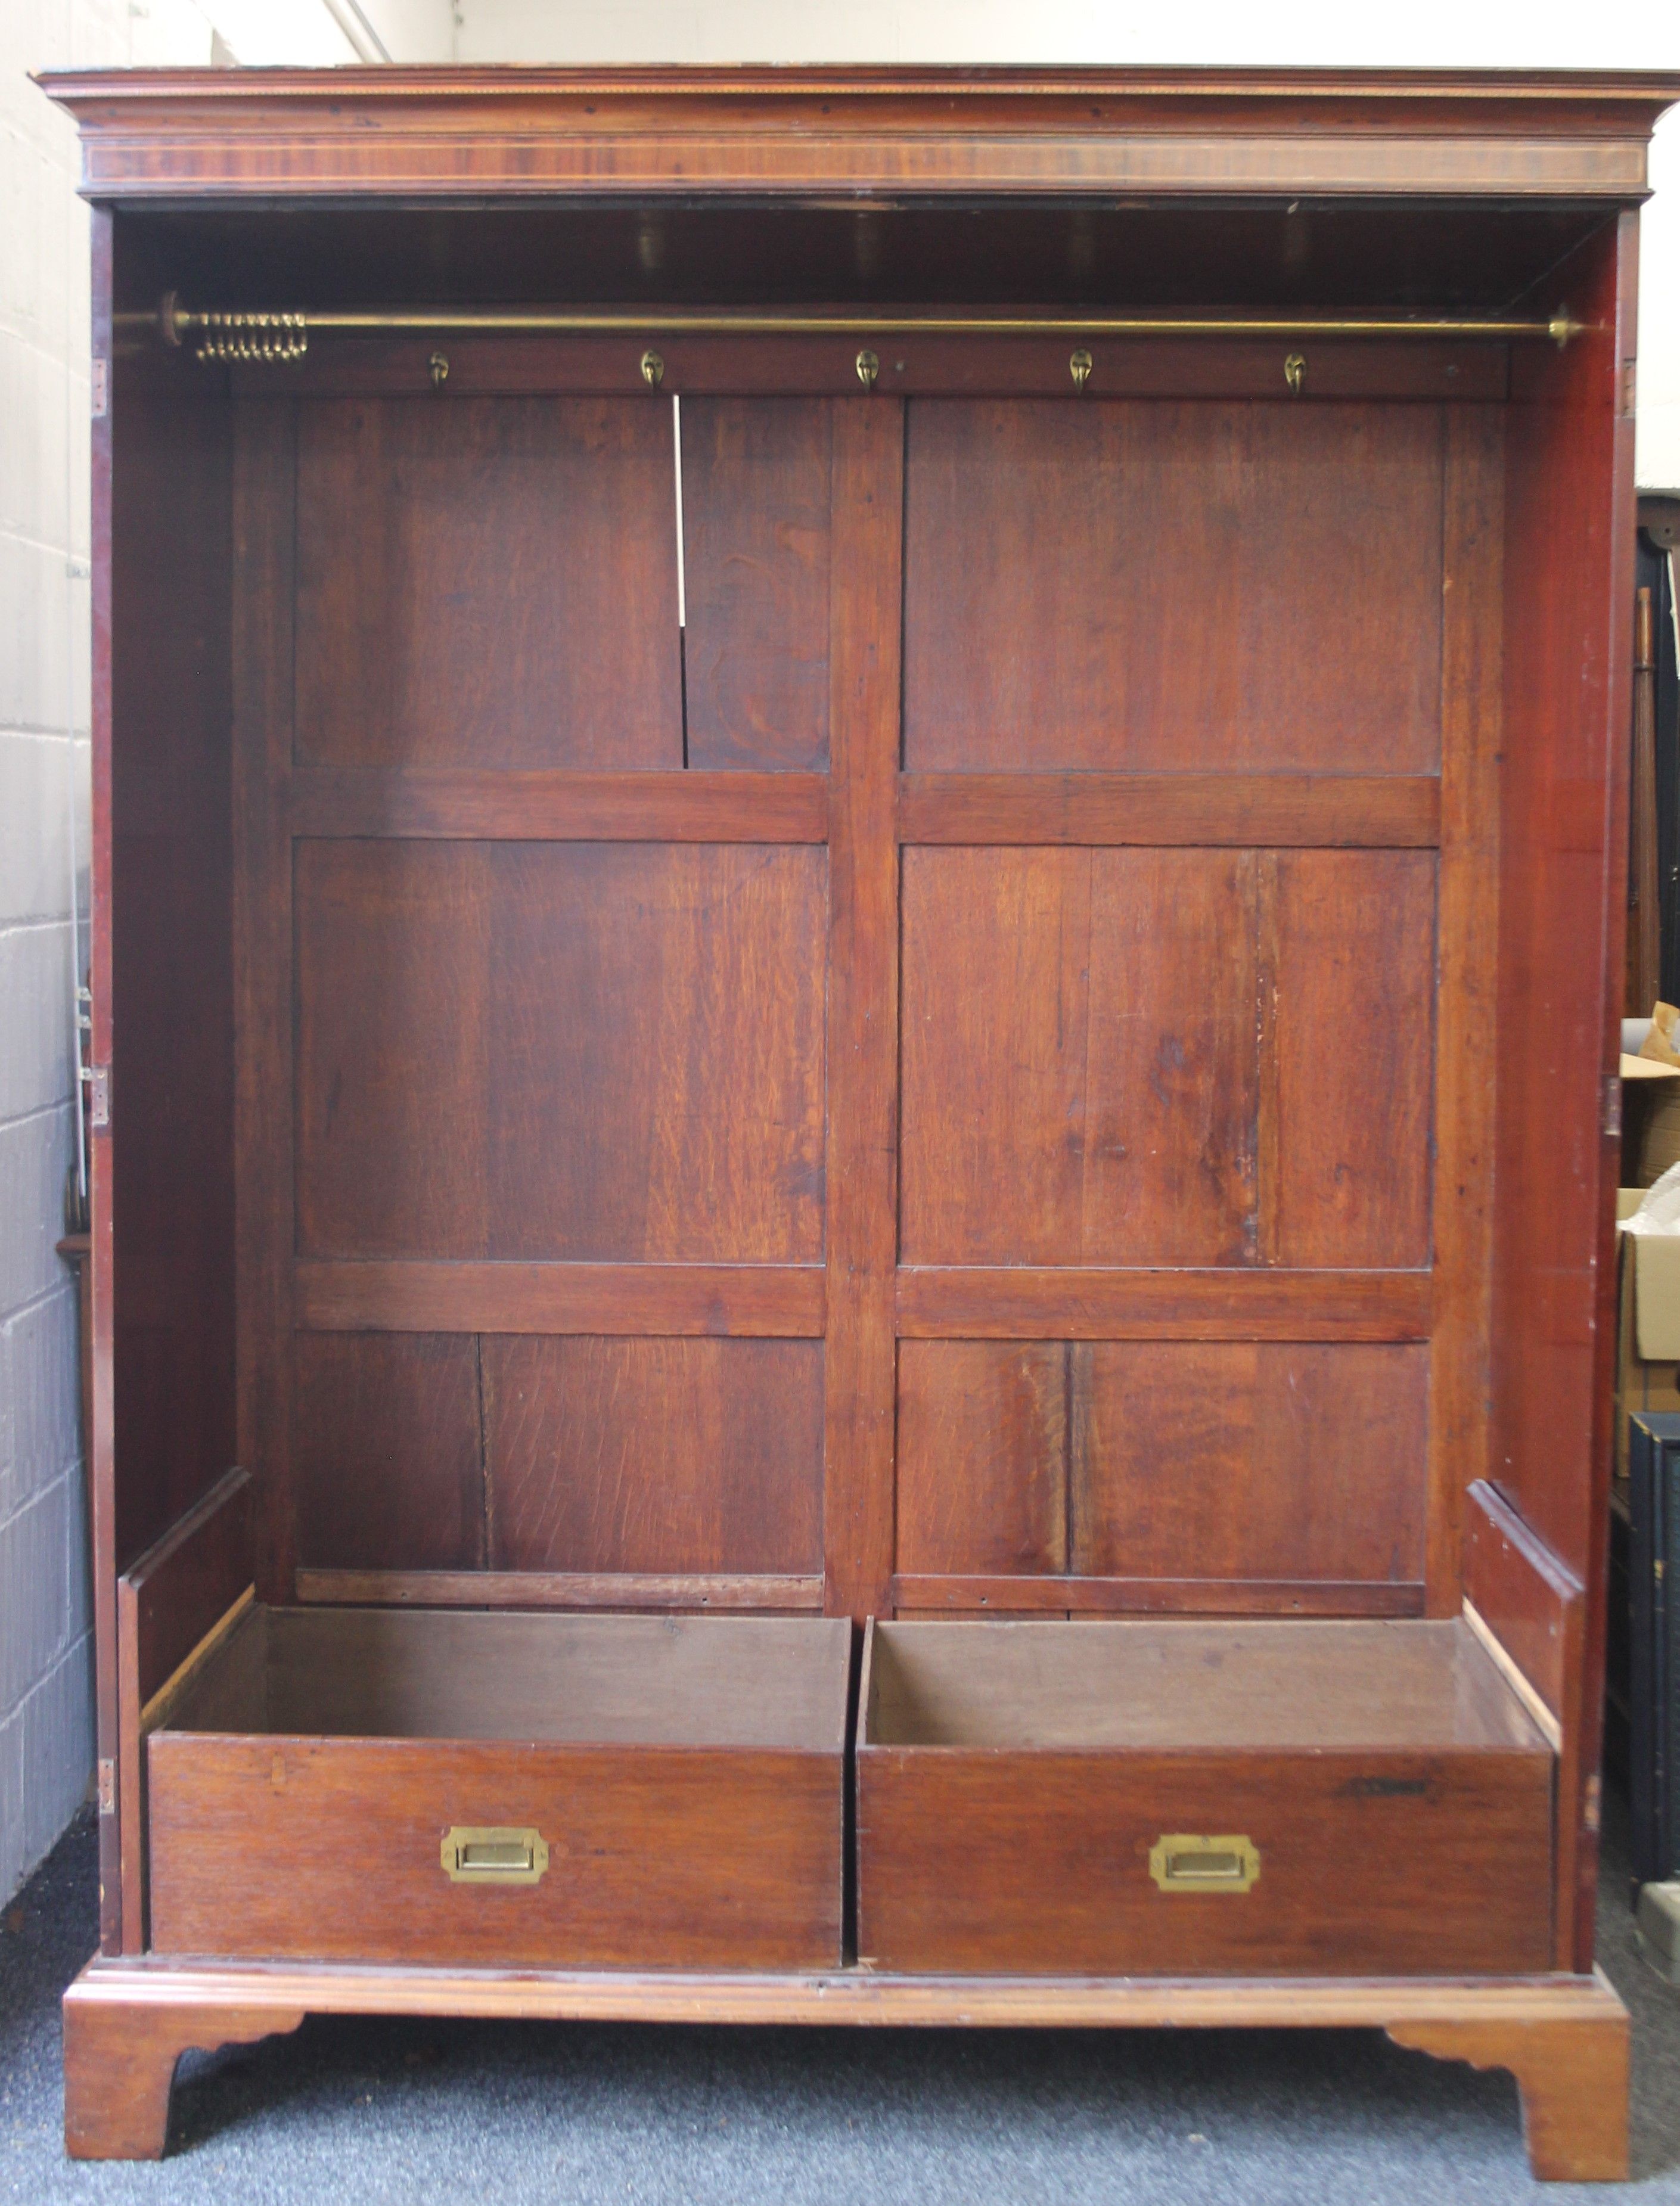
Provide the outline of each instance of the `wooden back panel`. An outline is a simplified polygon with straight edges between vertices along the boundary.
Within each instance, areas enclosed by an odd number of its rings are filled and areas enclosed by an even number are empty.
[[[822,1579],[825,984],[828,883],[824,786],[805,770],[826,763],[831,407],[806,402],[709,400],[688,410],[682,558],[696,575],[689,630],[679,628],[676,458],[672,406],[638,386],[636,396],[254,402],[242,410],[236,531],[242,554],[238,782],[248,835],[243,915],[244,1437],[270,1482],[268,1586],[289,1598],[293,1571],[535,1572],[560,1601],[634,1599],[633,1581],[694,1579],[694,1603],[778,1604]]]
[[[1468,1011],[1490,993],[1486,782],[1498,733],[1498,656],[1480,647],[1498,611],[1499,457],[1493,408],[1384,403],[913,401],[907,436],[904,762],[914,801],[903,859],[902,1295],[915,1321],[899,1353],[895,1605],[902,1611],[1077,1613],[1102,1607],[1394,1613],[1457,1607],[1456,1493],[1485,1450],[1490,1083],[1465,1078]],[[1349,1289],[1372,1297],[1350,1332]]]
[[[554,363],[551,392],[248,397],[238,405],[236,767],[241,866],[242,1446],[269,1478],[268,1593],[434,1598],[439,1573],[485,1573],[485,1600],[752,1606],[822,1598],[838,1612],[1140,1609],[1382,1614],[1456,1606],[1453,1494],[1484,1461],[1471,1396],[1487,1354],[1479,1089],[1462,1080],[1463,1005],[1486,986],[1466,793],[1497,734],[1497,666],[1466,695],[1463,660],[1498,599],[1486,523],[1500,495],[1495,408],[1365,394],[1353,400],[786,396],[743,345],[740,396],[576,393]]]
[[[1098,400],[997,401],[913,406],[907,460],[904,761],[909,770],[1313,771],[1427,774],[1439,765],[1444,414],[1435,406]]]

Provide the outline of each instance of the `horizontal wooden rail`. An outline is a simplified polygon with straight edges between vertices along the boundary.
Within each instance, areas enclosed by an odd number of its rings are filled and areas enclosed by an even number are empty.
[[[917,334],[882,347],[873,388],[898,398],[1030,397],[1088,407],[1112,400],[1260,400],[1288,402],[1290,341],[1248,329],[1223,335],[1118,335],[1087,347],[1093,361],[1082,389],[1075,379],[1069,340],[1050,334]],[[304,399],[409,396],[437,406],[474,397],[649,396],[643,335],[467,331],[447,337],[448,378],[439,390],[432,361],[439,340],[417,333],[368,333],[350,343],[310,346],[304,355],[264,361],[259,338],[227,370],[235,394],[283,391]],[[1504,402],[1509,392],[1510,346],[1495,338],[1385,339],[1367,335],[1319,335],[1306,351],[1301,402]],[[764,336],[682,333],[660,341],[658,396],[833,397],[860,395],[859,337],[837,331]]]
[[[599,773],[479,768],[382,769],[307,767],[294,772],[289,802],[290,832],[298,837],[810,844],[826,839],[829,782],[825,775],[670,770]]]
[[[624,1265],[569,1262],[300,1260],[295,1267],[295,1322],[301,1331],[819,1338],[825,1328],[825,1272],[821,1266]]]
[[[1034,1614],[1092,1613],[1230,1616],[1296,1615],[1356,1617],[1418,1616],[1423,1613],[1425,1595],[1422,1583],[1375,1583],[1366,1581],[1258,1581],[1179,1580],[1046,1575],[996,1576],[908,1574],[892,1579],[891,1601],[900,1613],[991,1611]]]
[[[849,2021],[970,2028],[984,2024],[1182,2027],[1401,2027],[1463,2022],[1536,2029],[1550,2024],[1625,2022],[1625,2011],[1604,1975],[1510,1977],[1220,1977],[1204,1979],[897,1976],[855,1966],[802,1973],[513,1970],[187,1960],[149,1955],[139,1960],[92,1960],[66,1993],[67,2012],[184,2009],[209,2021],[256,2014],[275,2029],[295,2027],[288,2012],[561,2019],[825,2024]]]
[[[901,1337],[1042,1339],[1402,1341],[1426,1339],[1431,1329],[1432,1276],[1428,1271],[1300,1270],[1266,1267],[1202,1269],[912,1267],[897,1273],[898,1330]]]
[[[1433,848],[1439,840],[1439,785],[1436,777],[1298,774],[989,773],[906,774],[898,780],[898,839],[907,844]],[[337,768],[300,767],[291,778],[289,831],[300,838],[816,844],[827,838],[830,791],[826,775],[670,770],[604,773],[484,768]]]
[[[495,1571],[416,1571],[303,1568],[295,1572],[295,1596],[301,1604],[504,1609],[652,1609],[677,1611],[821,1611],[824,1596],[824,1578],[819,1575],[751,1574],[563,1573]]]
[[[605,1264],[541,1261],[300,1259],[295,1265],[295,1321],[301,1331],[460,1332],[819,1338],[825,1328],[825,1270],[818,1265]],[[1431,1328],[1432,1275],[1427,1271],[908,1267],[897,1273],[898,1333],[904,1338],[1402,1341],[1427,1339]]]
[[[1435,777],[1376,777],[1313,773],[985,773],[905,774],[899,783],[898,833],[904,844],[1428,848],[1439,840],[1439,783]]]

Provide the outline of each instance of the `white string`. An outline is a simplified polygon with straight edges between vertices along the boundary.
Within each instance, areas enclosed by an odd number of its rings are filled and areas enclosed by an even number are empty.
[[[672,397],[675,458],[675,482],[677,592],[679,629],[686,629],[686,592],[680,395],[673,393]]]

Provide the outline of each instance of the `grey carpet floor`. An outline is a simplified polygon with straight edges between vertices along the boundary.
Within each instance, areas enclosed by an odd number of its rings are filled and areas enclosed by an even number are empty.
[[[1533,2185],[1528,2176],[1510,2078],[1433,2062],[1367,2032],[938,2032],[511,2025],[331,2018],[307,2022],[296,2036],[183,2060],[175,2096],[169,2156],[161,2165],[72,2165],[63,2157],[58,1996],[94,1942],[96,1875],[92,1824],[81,1820],[0,1920],[0,2201],[160,2201],[265,2206],[295,2201],[579,2202],[579,2206],[928,2206],[1135,2201],[1182,2206],[1271,2206],[1271,2202],[1493,2202],[1607,2197],[1604,2188]],[[1600,1956],[1635,2015],[1634,2185],[1642,2199],[1680,2202],[1680,2000],[1636,1954],[1616,1829],[1607,1833]]]

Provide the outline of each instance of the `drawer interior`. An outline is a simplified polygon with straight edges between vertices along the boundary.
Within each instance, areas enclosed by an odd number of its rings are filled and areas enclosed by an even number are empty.
[[[877,1968],[914,1973],[1385,1975],[1528,1971],[1546,1967],[1552,1947],[1553,1761],[1547,1740],[1469,1626],[1459,1621],[1319,1620],[886,1623],[872,1631],[856,1760],[859,1955]]]
[[[253,1607],[211,1651],[146,1745],[150,1942],[158,1953],[465,1965],[748,1968],[833,1967],[842,1953],[843,1810],[851,1626],[843,1620]]]
[[[557,1744],[682,1746],[843,1753],[846,1743],[850,1627],[843,1620],[563,1615],[560,1613],[256,1607],[207,1660],[166,1718],[170,1731],[322,1737],[514,1740]]]
[[[863,1693],[860,1746],[1194,1753],[1245,1749],[1362,1751],[1548,1750],[1540,1730],[1463,1620],[1178,1620],[884,1622],[872,1627]]]

